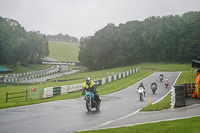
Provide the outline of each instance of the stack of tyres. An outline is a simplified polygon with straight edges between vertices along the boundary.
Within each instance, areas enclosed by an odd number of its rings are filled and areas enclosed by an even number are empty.
[[[185,105],[185,95],[184,86],[182,85],[178,85],[180,86],[174,86],[175,88],[175,107],[184,107]]]

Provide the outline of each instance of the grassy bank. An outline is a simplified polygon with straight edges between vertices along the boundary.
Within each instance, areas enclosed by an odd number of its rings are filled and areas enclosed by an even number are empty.
[[[56,41],[49,41],[49,49],[50,53],[49,57],[50,57],[57,60],[62,61],[75,62],[79,62],[78,58],[79,50],[79,44],[77,43],[62,42]]]
[[[148,124],[144,124],[127,127],[116,128],[108,129],[96,130],[88,131],[84,131],[80,133],[153,133],[151,132],[156,133],[199,133],[200,125],[200,117],[194,117],[192,118],[184,119],[180,120],[168,121],[154,123]]]

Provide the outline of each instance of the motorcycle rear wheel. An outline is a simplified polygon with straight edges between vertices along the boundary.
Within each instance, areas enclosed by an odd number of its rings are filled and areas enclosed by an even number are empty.
[[[96,107],[96,110],[99,110],[100,108],[100,101]]]
[[[152,89],[153,94],[155,94],[155,89]]]
[[[144,100],[143,99],[143,95],[144,94],[140,93],[140,101]]]

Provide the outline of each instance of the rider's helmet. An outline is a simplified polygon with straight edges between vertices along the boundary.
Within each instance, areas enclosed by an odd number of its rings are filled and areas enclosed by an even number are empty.
[[[155,83],[155,81],[152,82]]]
[[[86,77],[86,84],[90,84],[91,80],[92,79],[88,77],[87,79]]]
[[[143,86],[143,83],[140,83],[140,86]]]
[[[168,82],[168,79],[165,80]]]

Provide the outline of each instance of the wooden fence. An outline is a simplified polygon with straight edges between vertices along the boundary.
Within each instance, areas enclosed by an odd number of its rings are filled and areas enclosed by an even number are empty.
[[[28,90],[19,92],[12,93],[8,93],[7,91],[6,96],[6,104],[8,101],[8,99],[12,99],[19,98],[26,97],[26,102],[28,99],[28,95],[27,97],[28,91]],[[16,96],[16,95],[17,94],[24,94],[26,95]],[[11,97],[8,97],[11,95],[15,95],[15,96]]]
[[[187,83],[185,84],[181,84],[185,86],[184,89],[185,87],[185,96],[186,98],[191,97],[192,97],[193,94],[195,90],[195,86],[194,82],[191,86],[191,83]]]

